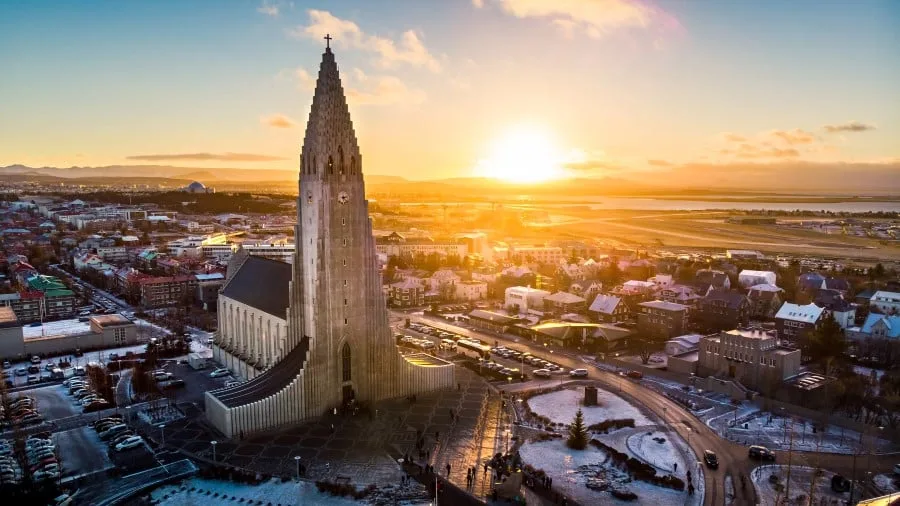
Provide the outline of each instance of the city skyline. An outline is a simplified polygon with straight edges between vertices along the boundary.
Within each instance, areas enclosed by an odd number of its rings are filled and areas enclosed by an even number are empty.
[[[899,165],[897,118],[890,91],[900,83],[900,69],[893,56],[900,9],[890,2],[796,3],[792,9],[766,9],[766,3],[736,3],[588,1],[462,0],[455,2],[397,2],[386,6],[359,2],[204,2],[162,6],[145,3],[86,7],[78,2],[0,7],[0,44],[15,49],[0,56],[9,73],[4,88],[15,98],[1,105],[4,117],[17,119],[0,124],[0,165],[67,166],[165,164],[197,168],[228,167],[294,170],[325,34],[343,63],[340,69],[369,174],[395,175],[413,179],[483,176],[530,183],[560,177],[627,176],[699,163],[743,170],[759,165],[813,170],[845,163],[891,168]]]

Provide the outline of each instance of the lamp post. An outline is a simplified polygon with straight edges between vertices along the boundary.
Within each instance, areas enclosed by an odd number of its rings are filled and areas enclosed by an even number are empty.
[[[160,424],[161,436],[161,438],[162,446],[165,447],[165,434],[164,430],[165,428],[165,424]]]
[[[301,456],[298,455],[294,457],[294,458],[296,465],[297,480],[299,481],[300,479],[300,466]]]
[[[219,442],[215,440],[213,440],[209,443],[212,445],[213,459],[214,463],[217,463],[216,450],[216,446]]]

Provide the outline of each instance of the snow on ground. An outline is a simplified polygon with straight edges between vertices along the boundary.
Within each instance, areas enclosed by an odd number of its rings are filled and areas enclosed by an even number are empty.
[[[582,402],[584,397],[584,388],[571,388],[532,397],[527,401],[529,406],[534,413],[548,418],[555,423],[571,424],[578,409],[582,409],[585,425],[592,425],[608,419],[617,419],[634,418],[636,426],[649,425],[653,424],[640,410],[623,399],[606,391],[598,389],[598,406],[584,406]]]
[[[900,491],[900,486],[898,486],[897,477],[896,475],[878,474],[873,477],[873,481],[876,487],[884,494],[891,494]]]
[[[539,469],[543,469],[553,480],[553,489],[571,497],[583,504],[625,504],[625,502],[614,499],[608,491],[599,491],[587,487],[588,480],[592,478],[607,482],[612,487],[628,489],[638,495],[638,500],[628,504],[651,505],[685,504],[687,493],[655,486],[645,482],[632,481],[624,471],[610,465],[609,458],[606,452],[589,446],[584,450],[574,450],[567,448],[563,439],[525,443],[519,451],[523,461]],[[702,502],[702,494],[695,494],[694,498]]]
[[[858,375],[873,379],[877,381],[884,375],[885,371],[880,369],[875,369],[862,366],[855,365],[853,368],[854,372]]]
[[[351,498],[333,496],[319,492],[314,484],[306,481],[298,482],[291,481],[283,483],[277,479],[254,486],[223,481],[192,478],[179,483],[162,487],[151,492],[152,499],[162,506],[194,506],[202,504],[249,504],[251,500],[257,503],[288,506],[287,505],[347,506],[361,504]],[[394,502],[392,504],[414,505],[430,503],[428,501],[414,500]],[[410,489],[419,485],[409,485]],[[220,497],[212,497],[217,492]],[[235,500],[230,500],[233,495]],[[189,491],[193,487],[195,491]],[[210,495],[205,494],[209,491]]]
[[[774,506],[776,502],[785,499],[788,467],[780,465],[764,465],[752,470],[751,478],[757,491],[761,506]],[[796,465],[791,467],[790,486],[790,496],[795,499],[803,497],[800,501],[790,504],[807,505],[814,472],[814,468]],[[849,497],[849,493],[837,493],[831,490],[831,480],[834,474],[820,469],[813,492],[814,496],[812,501],[815,505],[824,504],[843,504]],[[777,477],[776,481],[769,480],[772,475]]]
[[[643,431],[631,435],[627,440],[628,451],[640,459],[652,465],[659,471],[669,474],[675,472],[679,469],[683,472],[686,468],[681,454],[670,439],[674,434],[663,431]]]
[[[709,420],[709,425],[729,439],[744,444],[761,444],[771,449],[787,451],[791,447],[796,450],[849,454],[859,451],[869,451],[872,447],[877,452],[884,452],[896,449],[890,441],[865,437],[860,448],[860,433],[830,424],[824,431],[818,429],[818,424],[811,420],[793,417],[793,429],[791,429],[791,419],[761,411],[745,416],[738,414],[738,425],[730,428],[734,415],[723,415],[717,420]]]

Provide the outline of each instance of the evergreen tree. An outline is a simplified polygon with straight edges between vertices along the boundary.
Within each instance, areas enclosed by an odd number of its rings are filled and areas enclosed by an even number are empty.
[[[819,362],[823,373],[827,375],[831,372],[833,362],[842,357],[848,346],[843,330],[834,318],[832,314],[828,314],[818,328],[810,335],[809,342],[809,356],[814,360]]]
[[[569,435],[567,441],[567,446],[573,449],[582,450],[586,448],[589,439],[588,435],[588,431],[584,423],[582,411],[579,409],[576,413],[575,417],[572,423],[569,427]]]

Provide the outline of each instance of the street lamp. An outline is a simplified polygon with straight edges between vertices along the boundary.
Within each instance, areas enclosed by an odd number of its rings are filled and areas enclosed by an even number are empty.
[[[213,459],[214,463],[217,462],[216,453],[216,446],[218,443],[218,441],[214,440],[213,440],[209,443],[212,445]]]
[[[162,446],[165,447],[165,435],[164,431],[165,427],[165,424],[160,424],[161,436]]]
[[[299,482],[300,478],[300,466],[301,456],[298,455],[294,457],[296,464],[297,479]]]

